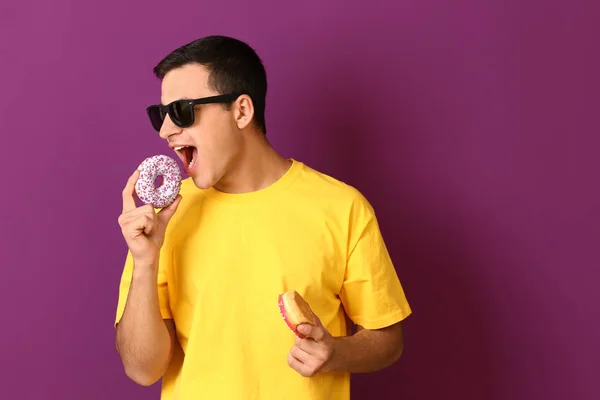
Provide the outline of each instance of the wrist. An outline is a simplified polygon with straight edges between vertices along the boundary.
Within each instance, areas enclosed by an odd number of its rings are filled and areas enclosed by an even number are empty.
[[[143,278],[149,276],[156,276],[158,269],[158,261],[148,260],[143,260],[135,261],[134,259],[133,276],[135,278]]]
[[[344,337],[332,337],[331,347],[331,353],[330,357],[327,362],[323,365],[322,370],[324,372],[337,372],[341,370],[341,366],[343,351],[343,343],[346,338]]]

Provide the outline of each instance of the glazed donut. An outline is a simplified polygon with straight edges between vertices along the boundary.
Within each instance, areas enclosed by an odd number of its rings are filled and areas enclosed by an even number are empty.
[[[278,299],[279,311],[285,322],[288,326],[296,335],[298,337],[302,339],[306,337],[297,330],[298,325],[303,324],[309,324],[314,326],[317,324],[316,317],[309,305],[298,292],[292,290],[279,295]]]
[[[140,174],[135,186],[136,193],[143,203],[152,205],[156,208],[163,208],[169,205],[174,201],[180,190],[182,178],[179,167],[175,160],[165,155],[156,155],[147,158],[142,162],[138,168]],[[155,187],[155,181],[158,176],[162,176],[163,180],[159,187]]]

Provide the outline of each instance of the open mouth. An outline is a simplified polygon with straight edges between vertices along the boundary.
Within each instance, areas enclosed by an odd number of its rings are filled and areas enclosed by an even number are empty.
[[[193,170],[193,168],[196,162],[197,156],[197,151],[196,147],[192,146],[180,146],[175,148],[176,151],[181,158],[187,173]]]

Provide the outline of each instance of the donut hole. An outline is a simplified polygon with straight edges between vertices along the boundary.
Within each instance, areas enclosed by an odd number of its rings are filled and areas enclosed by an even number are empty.
[[[154,182],[154,186],[156,187],[160,187],[162,184],[164,180],[163,176],[162,175],[158,175],[155,179]]]

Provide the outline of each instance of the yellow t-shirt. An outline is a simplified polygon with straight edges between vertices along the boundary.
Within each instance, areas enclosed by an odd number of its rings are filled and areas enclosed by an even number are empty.
[[[241,194],[226,194],[213,189],[201,190],[188,178],[182,183],[182,200],[168,227],[160,258],[158,289],[161,313],[164,319],[174,318],[180,348],[162,382],[162,399],[177,400],[272,400],[347,400],[350,396],[350,379],[347,373],[321,373],[309,378],[302,376],[287,365],[287,356],[296,338],[280,316],[277,299],[280,293],[294,289],[304,297],[333,336],[347,336],[349,327],[345,314],[355,323],[369,329],[381,328],[405,319],[411,311],[381,235],[373,209],[358,190],[292,159],[292,167],[277,182],[262,190]],[[132,259],[128,254],[120,286],[116,322],[122,317],[132,272]]]

